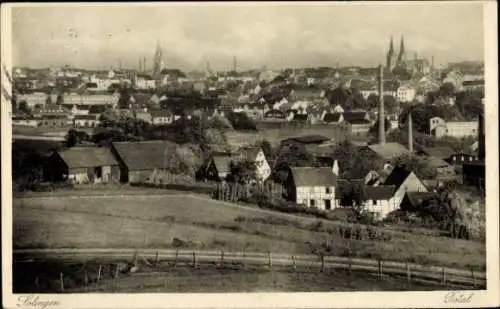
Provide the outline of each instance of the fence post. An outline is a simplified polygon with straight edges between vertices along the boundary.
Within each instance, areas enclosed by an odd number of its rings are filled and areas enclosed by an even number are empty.
[[[272,267],[272,265],[271,252],[268,252],[268,265],[271,269]]]
[[[175,257],[174,264],[176,267],[178,260],[179,250],[177,247]]]
[[[193,257],[193,266],[195,269],[196,265],[196,253],[194,252],[192,253]]]
[[[100,263],[99,266],[97,278],[97,283],[99,283],[101,276],[102,265]]]
[[[157,265],[159,261],[159,254],[158,250],[156,250],[155,261],[155,265]]]
[[[88,273],[87,269],[85,269],[84,278],[84,286],[87,287],[89,282]]]
[[[446,282],[446,274],[444,266],[442,269],[442,283],[445,284]]]
[[[64,281],[63,274],[64,273],[60,272],[60,291],[63,292],[64,292]]]
[[[378,261],[378,265],[379,279],[382,279],[382,267],[381,258],[379,258]]]
[[[475,273],[473,268],[471,268],[471,272],[473,283],[473,287],[476,288],[477,286]]]
[[[225,251],[221,250],[221,261],[220,266],[222,267],[224,264],[224,252]]]
[[[293,270],[295,273],[296,269],[296,265],[295,256],[292,255],[292,260]]]
[[[411,282],[411,273],[410,266],[408,262],[406,262],[406,266],[407,280],[408,286],[410,286]]]
[[[118,278],[119,272],[119,267],[117,263],[115,267],[114,278]]]
[[[35,278],[35,282],[34,282],[36,289],[37,292],[39,292],[39,278],[37,275]]]

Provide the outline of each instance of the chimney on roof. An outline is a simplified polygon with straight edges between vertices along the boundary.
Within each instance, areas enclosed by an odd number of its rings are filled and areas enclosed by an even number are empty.
[[[413,152],[413,137],[412,133],[413,129],[412,120],[411,112],[409,113],[408,124],[408,148],[410,152]]]
[[[385,118],[384,113],[383,82],[383,67],[381,64],[379,67],[379,117],[378,138],[379,144],[384,144],[385,142]]]

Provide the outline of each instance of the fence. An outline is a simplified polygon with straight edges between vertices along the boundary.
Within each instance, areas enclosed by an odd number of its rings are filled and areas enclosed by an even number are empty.
[[[413,263],[405,263],[386,261],[380,259],[374,260],[322,255],[297,255],[267,252],[247,252],[207,251],[142,249],[139,253],[136,249],[90,249],[86,250],[70,249],[48,249],[31,252],[30,256],[39,255],[44,259],[49,257],[68,262],[95,258],[99,261],[90,270],[84,267],[76,272],[65,273],[61,271],[52,276],[52,283],[50,287],[60,292],[67,292],[66,287],[77,288],[95,288],[99,285],[101,280],[117,279],[125,274],[135,273],[142,268],[154,269],[162,263],[169,262],[168,267],[175,267],[179,266],[195,268],[208,264],[220,267],[228,267],[238,265],[244,269],[264,269],[297,272],[299,267],[309,272],[325,272],[338,269],[345,269],[349,275],[354,271],[361,271],[374,274],[381,280],[388,276],[396,276],[405,279],[410,289],[412,283],[431,281],[440,284],[453,287],[481,289],[486,287],[486,277],[485,273],[472,270],[461,270],[443,267],[425,266]],[[32,289],[40,289],[40,277],[36,274],[34,278],[28,278],[33,281]],[[13,254],[27,254],[22,250],[18,250]],[[131,261],[124,264],[124,260]],[[78,272],[79,278],[75,277]]]
[[[283,193],[283,187],[279,185],[272,182],[267,183],[250,185],[235,183],[217,183],[213,196],[216,199],[224,201],[236,202],[243,199],[248,200],[252,195],[254,196],[259,193],[267,197],[272,200],[275,197],[281,197]]]
[[[163,184],[149,183],[142,183],[136,182],[138,183],[130,183],[131,186],[136,187],[158,188],[182,191],[187,191],[199,193],[204,194],[212,194],[216,189],[216,185],[208,183],[203,183],[181,184],[177,184],[167,183]]]

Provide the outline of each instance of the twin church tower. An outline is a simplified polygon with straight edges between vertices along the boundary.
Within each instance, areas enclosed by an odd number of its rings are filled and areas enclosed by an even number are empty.
[[[405,66],[406,62],[406,54],[404,42],[404,37],[401,37],[401,38],[399,53],[397,56],[394,47],[393,40],[392,36],[391,36],[389,48],[386,58],[386,68],[391,71],[396,67],[401,67]]]

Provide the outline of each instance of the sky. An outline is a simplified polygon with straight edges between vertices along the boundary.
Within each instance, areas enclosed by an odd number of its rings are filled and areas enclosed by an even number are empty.
[[[434,56],[436,64],[467,60],[483,60],[484,49],[483,16],[481,3],[378,3],[355,4],[322,2],[314,4],[247,4],[242,5],[218,3],[189,5],[181,4],[134,6],[64,6],[18,7],[12,9],[13,66],[43,67],[69,65],[81,68],[107,69],[118,66],[120,58],[123,67],[139,68],[139,59],[145,57],[150,69],[158,40],[162,46],[166,67],[184,70],[203,70],[208,60],[213,70],[232,70],[233,56],[237,58],[238,70],[266,67],[271,68],[304,67],[347,65],[372,66],[384,63],[390,37],[393,36],[396,51],[403,34],[408,58],[413,58],[416,51],[422,58]]]

